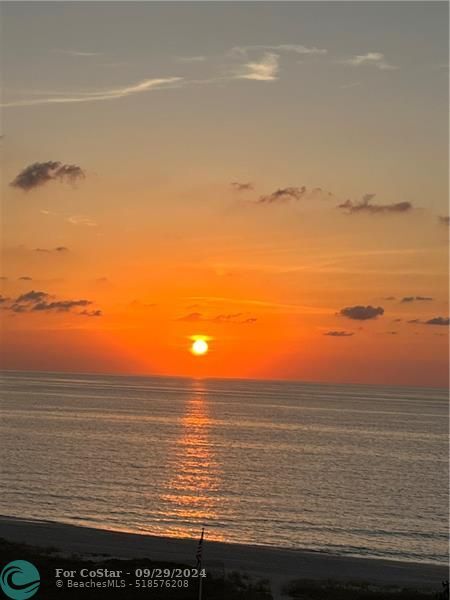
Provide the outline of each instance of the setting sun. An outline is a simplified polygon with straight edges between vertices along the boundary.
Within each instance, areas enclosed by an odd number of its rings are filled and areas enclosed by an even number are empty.
[[[208,350],[208,345],[206,341],[202,339],[198,339],[193,342],[193,343],[191,347],[191,351],[193,354],[198,356],[206,354]]]

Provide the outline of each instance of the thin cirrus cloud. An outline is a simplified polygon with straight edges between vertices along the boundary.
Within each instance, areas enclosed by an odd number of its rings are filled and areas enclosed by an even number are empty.
[[[249,182],[232,182],[231,185],[235,190],[239,192],[246,191],[250,191],[254,189],[253,183]]]
[[[230,54],[233,56],[246,56],[249,51],[266,51],[280,53],[284,52],[289,53],[293,53],[301,55],[323,55],[327,53],[327,49],[322,49],[315,47],[309,47],[299,44],[289,44],[267,45],[262,44],[258,45],[236,46],[231,49]]]
[[[43,248],[39,248],[39,247],[34,249],[35,252],[44,253],[64,253],[69,252],[69,248],[65,246],[59,246],[51,249]]]
[[[58,95],[34,99],[33,98],[22,100],[18,100],[1,104],[2,107],[6,107],[29,106],[47,104],[55,104],[76,103],[118,99],[163,88],[172,87],[182,84],[183,78],[179,77],[168,77],[164,78],[145,79],[132,85],[112,89],[87,92],[76,92],[72,94],[66,94],[62,93]]]
[[[368,320],[375,319],[379,316],[381,316],[384,314],[384,310],[381,306],[375,307],[369,305],[365,306],[361,305],[356,305],[341,309],[339,314],[348,318],[355,320]]]
[[[3,305],[4,310],[9,310],[15,313],[50,312],[62,313],[73,312],[73,309],[84,308],[81,312],[75,313],[84,316],[101,316],[101,311],[97,309],[95,310],[87,310],[85,307],[92,305],[92,301],[85,299],[74,299],[64,300],[56,299],[46,292],[32,290],[20,295],[14,299],[4,299]]]
[[[280,203],[284,203],[292,200],[297,201],[307,198],[313,198],[327,196],[327,197],[332,196],[332,192],[327,192],[319,187],[310,189],[305,186],[298,187],[294,186],[287,186],[289,187],[280,188],[269,194],[260,196],[257,203],[269,204]]]
[[[161,89],[178,88],[193,84],[203,84],[214,83],[218,81],[249,80],[263,82],[274,81],[278,79],[280,63],[280,55],[293,54],[299,56],[321,56],[326,55],[328,51],[324,48],[310,47],[299,44],[288,43],[286,44],[263,44],[240,46],[235,46],[225,54],[225,58],[239,61],[227,76],[214,77],[204,80],[191,80],[178,76],[174,76],[144,79],[133,84],[116,88],[87,91],[61,92],[50,92],[46,93],[30,91],[29,97],[15,99],[1,104],[0,107],[20,107],[50,104],[63,104],[113,100]],[[381,70],[393,70],[399,68],[388,63],[381,52],[370,52],[333,62],[337,63],[351,65],[355,67],[371,66]],[[180,63],[200,63],[208,61],[208,57],[201,55],[181,56],[175,59]],[[62,53],[75,57],[89,57],[102,56],[97,52],[70,50],[61,50]],[[106,66],[114,66],[126,64],[115,62]]]
[[[354,332],[351,332],[339,330],[332,330],[323,334],[323,335],[333,337],[350,337],[354,335]]]
[[[59,161],[47,161],[45,162],[37,162],[27,166],[10,182],[10,186],[20,189],[27,192],[42,186],[53,181],[72,183],[85,178],[85,173],[82,168],[77,165],[69,164],[64,164]]]
[[[65,50],[58,50],[59,53],[68,55],[74,57],[91,57],[102,56],[103,53],[90,51]]]
[[[450,216],[439,216],[438,218],[438,222],[443,225],[448,226],[450,225]]]
[[[344,59],[339,62],[355,67],[362,67],[366,66],[373,67],[380,70],[397,70],[398,67],[388,63],[383,53],[379,52],[370,52],[360,55],[356,55],[347,59]]]
[[[410,303],[416,301],[432,301],[433,299],[432,297],[424,296],[406,296],[401,299],[401,303]]]
[[[94,221],[89,217],[85,215],[74,215],[67,218],[66,221],[71,224],[77,226],[97,227],[97,223]]]
[[[360,202],[355,202],[348,200],[338,205],[338,208],[343,210],[350,214],[358,213],[375,214],[398,213],[405,213],[410,211],[413,207],[410,202],[406,201],[388,204],[373,204],[372,201],[376,194],[369,193],[364,195]]]
[[[300,200],[305,196],[307,191],[305,186],[299,187],[295,187],[291,187],[279,188],[270,194],[261,196],[258,200],[259,203],[266,203],[270,204],[274,203],[285,202],[291,200]]]
[[[206,317],[201,313],[197,312],[193,312],[186,315],[177,319],[178,321],[193,322],[209,322],[219,324],[252,324],[256,322],[257,318],[252,316],[248,317],[243,313],[219,314],[214,317]]]

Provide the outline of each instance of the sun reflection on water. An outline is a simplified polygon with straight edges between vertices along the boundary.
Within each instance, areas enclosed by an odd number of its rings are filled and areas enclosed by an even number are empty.
[[[198,523],[198,527],[216,520],[218,515],[219,466],[215,457],[210,436],[212,421],[208,412],[207,391],[203,381],[195,380],[192,384],[192,394],[186,404],[186,411],[181,421],[182,429],[173,451],[171,466],[171,472],[172,476],[167,485],[167,491],[162,496],[162,501],[168,504],[167,511],[181,523],[185,522],[187,526],[182,526],[176,530],[170,530],[170,535],[188,536],[199,533],[192,523]],[[214,539],[222,539],[219,533],[214,531]]]

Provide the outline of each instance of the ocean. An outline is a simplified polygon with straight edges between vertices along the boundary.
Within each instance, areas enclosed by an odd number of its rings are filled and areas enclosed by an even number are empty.
[[[207,539],[329,552],[336,554],[448,564],[448,391],[437,389],[244,380],[229,380],[5,372],[1,373],[0,466],[0,514],[134,532],[181,537],[197,536],[205,524]]]

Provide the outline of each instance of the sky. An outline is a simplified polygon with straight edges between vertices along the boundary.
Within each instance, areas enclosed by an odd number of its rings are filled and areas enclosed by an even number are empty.
[[[2,243],[0,315],[3,369],[151,374],[198,377],[233,377],[429,386],[448,386],[448,4],[443,2],[285,2],[246,3],[2,2]],[[189,352],[196,336],[208,341],[209,351],[201,357]]]

